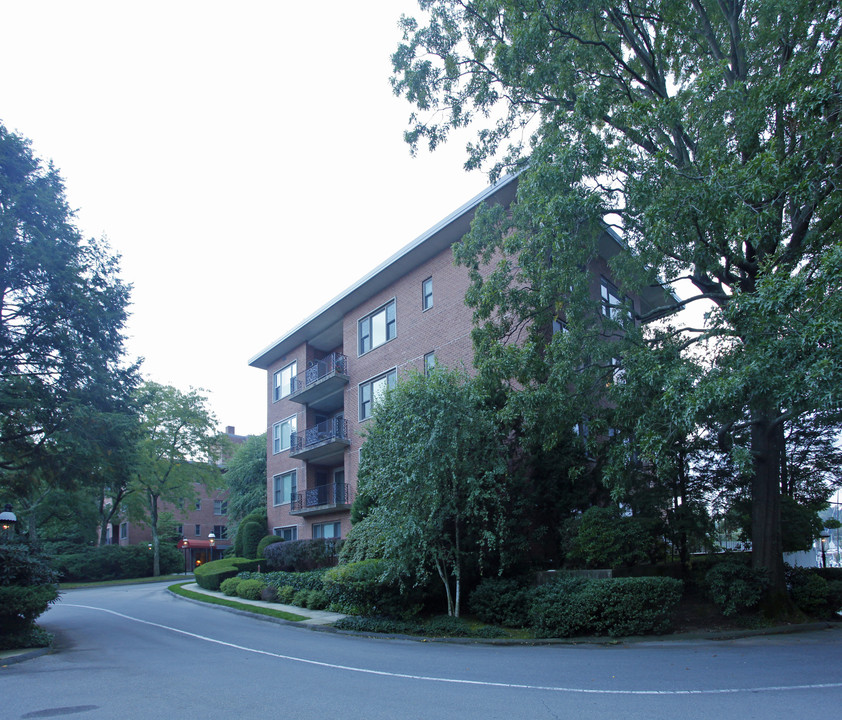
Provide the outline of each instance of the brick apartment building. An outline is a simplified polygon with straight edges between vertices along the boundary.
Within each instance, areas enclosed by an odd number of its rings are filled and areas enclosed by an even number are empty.
[[[472,311],[463,303],[469,280],[467,268],[454,266],[451,248],[467,232],[475,210],[483,202],[508,206],[514,198],[518,180],[513,175],[486,189],[251,359],[250,365],[267,371],[268,418],[267,449],[267,504],[270,530],[287,539],[345,537],[350,528],[350,508],[354,499],[362,434],[378,394],[410,369],[422,371],[435,364],[470,369],[472,365]],[[621,240],[606,230],[600,240],[600,255],[590,267],[592,295],[606,303],[619,304],[619,294],[608,278],[607,260],[621,249]],[[639,310],[641,299],[631,298]]]
[[[171,503],[161,502],[159,509],[160,513],[171,513],[178,524],[176,530],[180,538],[179,547],[185,552],[187,564],[192,567],[199,562],[207,562],[211,557],[219,559],[223,550],[233,544],[228,535],[227,500],[228,492],[224,488],[210,491],[203,485],[195,482],[194,489],[196,496],[195,502],[188,507],[177,507]],[[151,531],[148,525],[130,522],[123,518],[108,527],[107,544],[131,545],[144,542],[151,542]],[[235,434],[235,426],[227,426],[224,433],[234,445],[242,445],[247,437]],[[214,537],[212,544],[210,537],[212,533]]]

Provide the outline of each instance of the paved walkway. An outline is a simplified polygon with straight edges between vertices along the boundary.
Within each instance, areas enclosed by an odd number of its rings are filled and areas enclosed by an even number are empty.
[[[315,625],[328,625],[346,616],[345,615],[333,612],[313,610],[291,605],[245,599],[227,596],[221,592],[211,591],[201,588],[196,582],[181,586],[186,590],[235,602],[240,604],[282,611],[305,617],[305,620],[297,621],[296,624]]]

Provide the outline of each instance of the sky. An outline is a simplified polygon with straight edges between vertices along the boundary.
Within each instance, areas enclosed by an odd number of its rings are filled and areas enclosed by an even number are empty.
[[[401,40],[400,14],[418,15],[415,0],[324,0],[320,2],[177,0],[158,1],[0,0],[0,67],[0,123],[31,140],[34,154],[55,164],[65,181],[67,196],[84,236],[106,238],[113,252],[121,256],[121,277],[133,286],[126,345],[131,358],[142,357],[145,378],[186,389],[204,388],[220,428],[235,426],[238,434],[259,434],[266,430],[266,373],[248,366],[248,360],[488,185],[483,172],[464,172],[464,142],[412,157],[402,138],[412,107],[391,92],[390,56]]]

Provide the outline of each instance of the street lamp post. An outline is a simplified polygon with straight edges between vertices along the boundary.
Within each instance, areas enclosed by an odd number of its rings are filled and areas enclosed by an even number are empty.
[[[215,541],[215,535],[212,531],[208,536],[209,544],[209,560],[212,561],[213,559],[213,553]]]
[[[12,510],[12,505],[7,503],[4,510],[0,515],[0,528],[2,528],[2,534],[4,535],[15,526],[17,519],[15,514]]]
[[[826,568],[826,548],[830,538],[830,534],[826,530],[821,533],[819,537],[821,546],[822,566],[824,568]]]
[[[187,573],[188,563],[188,559],[189,541],[187,538],[183,538],[182,545],[184,552],[184,568],[185,576]]]

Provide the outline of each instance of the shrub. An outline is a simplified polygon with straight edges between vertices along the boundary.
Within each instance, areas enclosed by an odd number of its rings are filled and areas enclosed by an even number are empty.
[[[470,634],[468,625],[463,619],[449,616],[440,616],[431,619],[424,628],[424,634],[434,637],[466,637]]]
[[[608,634],[612,636],[659,633],[668,629],[671,614],[681,598],[684,584],[679,580],[665,577],[607,579],[592,579],[581,577],[564,576],[553,582],[535,589],[530,613],[533,628],[537,636],[566,637],[583,634]]]
[[[278,602],[285,604],[293,604],[293,599],[297,591],[292,585],[286,585],[278,588]]]
[[[254,559],[257,557],[257,548],[261,539],[266,535],[266,525],[261,525],[260,523],[252,521],[244,524],[238,528],[238,534],[242,539],[242,556],[247,558]]]
[[[316,590],[323,589],[323,577],[326,569],[318,569],[312,571],[296,573],[283,571],[258,573],[254,572],[242,572],[241,577],[247,578],[256,577],[260,578],[268,585],[278,588],[288,585],[297,590],[301,589]]]
[[[264,586],[262,590],[261,589],[260,599],[265,602],[278,602],[278,590],[271,586]]]
[[[337,555],[341,547],[342,539],[313,539],[309,540],[288,541],[267,545],[264,549],[264,556],[266,560],[267,569],[276,571],[299,572],[328,567],[335,565]]]
[[[650,559],[646,549],[652,546],[657,528],[650,520],[625,516],[619,507],[615,506],[605,508],[594,506],[585,511],[573,524],[574,534],[567,557],[570,561],[592,568],[609,568],[617,566],[628,566],[645,562]]]
[[[153,576],[153,554],[148,547],[148,543],[140,543],[131,546],[107,545],[87,548],[81,552],[63,555],[57,555],[50,559],[51,566],[59,572],[62,580],[66,582],[89,582],[146,577]],[[177,547],[162,543],[159,547],[160,567],[162,574],[176,573],[183,569],[185,559]]]
[[[241,572],[239,566],[249,562],[246,558],[233,557],[212,561],[199,566],[194,571],[197,584],[201,587],[207,590],[215,591],[219,590],[222,582],[227,579],[236,576]]]
[[[322,590],[310,590],[306,606],[308,609],[319,610],[325,609],[328,605],[328,601],[326,593]]]
[[[238,522],[234,538],[234,552],[236,556],[241,557],[246,556],[243,550],[243,545],[244,535],[243,530],[247,524],[255,522],[262,527],[261,537],[264,535],[268,526],[268,519],[265,509],[252,511]]]
[[[507,578],[493,577],[484,579],[471,594],[469,598],[469,610],[483,622],[510,627],[523,627],[528,624],[528,607],[531,600],[532,589],[528,585],[528,581],[524,578]]]
[[[384,580],[388,567],[386,560],[371,559],[330,568],[324,575],[324,589],[331,607],[342,607],[342,611],[350,614],[408,616],[420,610],[413,601],[418,599],[408,592],[403,597],[397,581],[388,581]]]
[[[42,559],[31,553],[28,547],[22,544],[0,544],[0,648],[17,647],[28,641],[35,631],[34,621],[59,597],[56,572]]]
[[[239,577],[229,577],[220,583],[220,591],[227,596],[237,596],[237,589],[241,581]]]
[[[256,558],[261,559],[265,558],[264,551],[267,546],[272,544],[285,541],[283,537],[272,535],[267,535],[262,538],[258,544]]]
[[[308,600],[312,591],[306,590],[297,590],[293,596],[291,604],[299,607],[303,608],[307,607]]]
[[[836,580],[829,582],[813,568],[787,567],[786,572],[787,584],[793,601],[799,609],[810,615],[817,616],[830,616],[837,612],[842,606],[842,598],[839,593],[842,588],[842,582]]]
[[[832,580],[827,583],[828,594],[827,592],[827,610],[828,614],[833,615],[842,611],[842,581],[838,580]]]
[[[237,594],[240,598],[250,600],[259,600],[261,596],[261,592],[266,586],[264,583],[256,579],[250,579],[246,580],[240,580],[237,590]]]
[[[768,584],[765,572],[754,569],[742,563],[727,560],[712,567],[704,576],[708,594],[724,615],[731,616],[751,610],[758,605]]]

